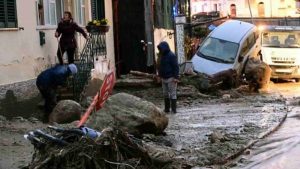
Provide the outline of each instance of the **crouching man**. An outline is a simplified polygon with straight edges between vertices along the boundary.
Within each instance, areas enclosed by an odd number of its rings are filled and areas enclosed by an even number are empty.
[[[169,111],[170,113],[170,100],[171,102],[171,109],[173,113],[177,113],[176,108],[177,95],[176,92],[177,88],[177,84],[179,81],[179,67],[176,55],[171,51],[169,46],[167,42],[163,41],[157,47],[159,51],[159,55],[161,56],[159,62],[159,77],[161,78],[163,91],[165,107],[164,112],[168,113]]]
[[[44,122],[48,122],[48,117],[51,112],[56,105],[56,90],[58,86],[64,84],[69,76],[73,75],[77,73],[77,68],[75,64],[69,64],[68,66],[62,65],[58,65],[54,67],[45,70],[38,75],[37,79],[36,84],[45,102],[44,106],[44,110],[45,112],[43,120]]]

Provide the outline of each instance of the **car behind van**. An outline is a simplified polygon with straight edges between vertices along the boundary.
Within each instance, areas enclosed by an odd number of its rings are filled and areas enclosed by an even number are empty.
[[[259,35],[258,28],[254,25],[249,23],[236,20],[229,20],[220,25],[213,30],[200,45],[198,50],[191,60],[193,64],[195,71],[211,75],[225,70],[232,69],[236,70],[237,74],[240,75],[247,59],[248,58],[253,57],[257,58],[260,48],[258,39]]]

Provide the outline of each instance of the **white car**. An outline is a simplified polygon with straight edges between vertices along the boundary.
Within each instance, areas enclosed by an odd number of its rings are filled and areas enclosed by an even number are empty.
[[[206,38],[200,45],[198,50],[191,60],[195,71],[211,75],[225,70],[232,69],[236,70],[237,74],[240,75],[244,66],[246,60],[250,57],[258,57],[258,53],[260,49],[258,38],[259,34],[258,30],[256,26],[252,24],[236,20],[229,20],[214,29]]]

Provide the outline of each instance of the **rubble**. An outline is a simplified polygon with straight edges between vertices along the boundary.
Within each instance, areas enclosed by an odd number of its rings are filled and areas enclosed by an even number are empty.
[[[52,144],[49,142],[45,141],[46,145],[44,147],[36,148],[31,163],[25,168],[32,169],[40,168],[41,169],[55,168],[72,169],[92,169],[131,168],[154,168],[164,168],[172,162],[168,161],[158,160],[149,156],[149,155],[141,142],[121,131],[117,129],[107,128],[102,131],[100,136],[94,140],[87,137],[72,136],[71,134],[65,134],[61,137],[68,140],[68,144],[64,147]]]

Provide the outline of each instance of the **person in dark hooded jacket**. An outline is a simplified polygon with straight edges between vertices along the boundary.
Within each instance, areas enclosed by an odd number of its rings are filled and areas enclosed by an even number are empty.
[[[164,112],[168,113],[169,111],[170,113],[170,106],[173,113],[177,113],[176,108],[177,96],[176,92],[177,88],[177,84],[179,81],[179,67],[176,55],[171,51],[168,43],[164,41],[157,46],[157,49],[158,47],[160,57],[159,62],[159,68],[158,74],[162,81],[162,85],[165,105]]]
[[[77,73],[77,68],[75,64],[69,64],[68,66],[62,65],[57,65],[54,67],[45,70],[38,75],[36,82],[37,87],[45,101],[44,107],[45,115],[43,121],[47,121],[49,115],[52,111],[56,104],[56,90],[59,85],[63,85],[69,76],[73,75]]]
[[[67,52],[68,58],[68,62],[69,64],[74,63],[74,56],[75,50],[77,47],[77,43],[75,37],[75,32],[80,32],[87,40],[87,35],[84,30],[80,27],[73,21],[71,13],[66,11],[65,13],[64,11],[64,16],[62,20],[59,23],[55,33],[55,37],[57,38],[61,36],[59,43],[59,46],[57,52],[57,56],[60,64],[62,65],[63,63],[63,56],[64,52]]]

